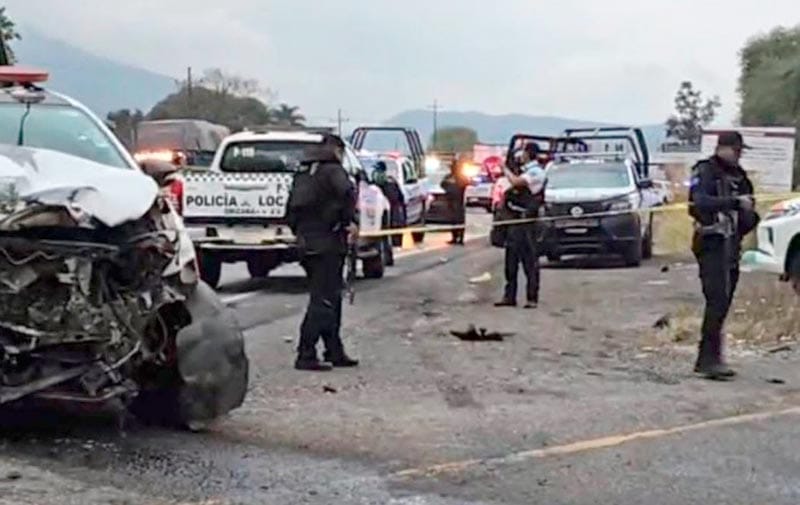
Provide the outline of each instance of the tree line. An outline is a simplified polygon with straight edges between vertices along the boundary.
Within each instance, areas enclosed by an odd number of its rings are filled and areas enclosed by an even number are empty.
[[[112,122],[118,135],[126,142],[135,143],[136,124],[144,120],[191,119],[203,120],[225,126],[235,132],[249,127],[264,126],[303,126],[306,120],[298,107],[283,103],[273,107],[267,104],[271,93],[256,80],[227,73],[216,67],[204,71],[201,78],[194,80],[187,79],[179,82],[177,91],[162,99],[146,114],[139,110],[121,109],[108,114],[107,119]]]

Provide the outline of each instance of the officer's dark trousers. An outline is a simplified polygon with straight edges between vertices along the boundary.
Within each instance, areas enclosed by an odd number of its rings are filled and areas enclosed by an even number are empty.
[[[334,359],[343,355],[343,347],[340,334],[342,307],[343,276],[344,256],[336,253],[327,253],[316,255],[310,255],[303,259],[303,266],[306,270],[308,276],[310,296],[308,308],[300,330],[300,340],[298,348],[298,358],[302,360],[317,359],[316,343],[322,338],[328,356]]]
[[[723,325],[730,309],[739,277],[738,264],[727,258],[722,248],[706,248],[696,256],[698,261],[702,288],[706,303],[701,331],[701,340],[699,348],[698,365],[713,365],[722,363]]]
[[[528,302],[538,303],[539,293],[539,269],[539,254],[537,248],[533,229],[529,226],[510,226],[508,232],[505,250],[505,270],[506,282],[504,299],[510,301],[516,301],[518,288],[518,279],[519,265],[522,265],[526,278],[526,294]]]

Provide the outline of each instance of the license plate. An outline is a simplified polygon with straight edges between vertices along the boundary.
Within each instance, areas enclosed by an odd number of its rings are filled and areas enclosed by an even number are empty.
[[[250,217],[279,219],[285,217],[291,178],[282,174],[265,174],[260,177],[250,179],[225,175],[221,176],[208,176],[204,178],[198,176],[194,179],[187,178],[184,200],[184,215],[188,217]]]
[[[555,226],[558,228],[582,228],[595,227],[599,226],[599,219],[592,219],[588,218],[586,219],[572,219],[560,220],[555,222]]]
[[[231,228],[227,229],[218,227],[217,232],[220,239],[231,241],[238,244],[259,244],[267,242],[274,242],[277,238],[282,236],[286,239],[286,235],[278,234],[278,228]],[[284,228],[283,232],[288,234],[289,230]]]

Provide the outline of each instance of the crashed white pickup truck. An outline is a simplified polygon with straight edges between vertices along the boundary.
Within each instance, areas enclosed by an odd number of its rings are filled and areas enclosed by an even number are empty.
[[[209,170],[185,172],[182,199],[183,216],[198,251],[201,276],[210,285],[217,286],[220,280],[222,264],[244,261],[253,278],[265,277],[280,264],[299,261],[299,253],[295,239],[286,221],[287,201],[293,178],[303,153],[309,145],[323,142],[323,131],[279,130],[247,131],[231,135],[222,142]],[[362,233],[381,230],[389,226],[389,203],[379,188],[366,182],[367,176],[351,146],[346,143],[343,165],[354,181],[358,180],[358,205],[359,223]],[[370,278],[381,278],[388,263],[390,243],[387,238],[361,238],[357,249],[364,276]]]

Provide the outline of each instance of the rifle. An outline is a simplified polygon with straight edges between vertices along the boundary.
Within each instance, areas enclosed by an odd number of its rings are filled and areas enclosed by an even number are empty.
[[[357,243],[354,239],[352,243],[348,243],[346,261],[346,270],[345,285],[348,296],[349,304],[353,305],[355,298],[355,291],[354,286],[356,278],[357,262]]]

